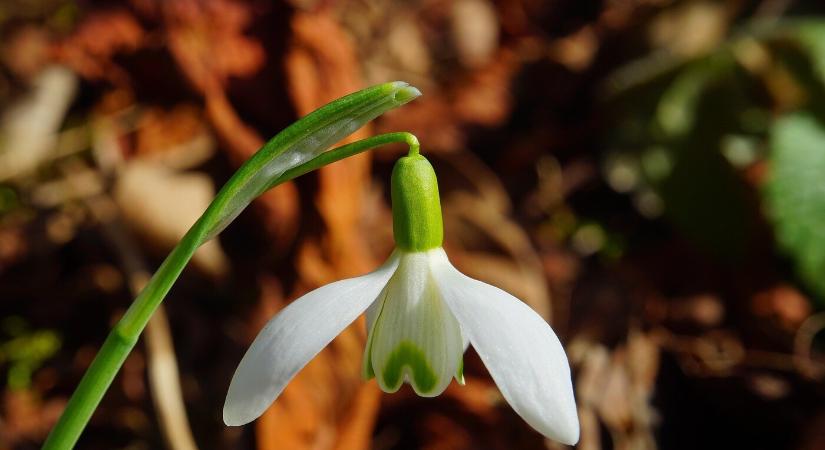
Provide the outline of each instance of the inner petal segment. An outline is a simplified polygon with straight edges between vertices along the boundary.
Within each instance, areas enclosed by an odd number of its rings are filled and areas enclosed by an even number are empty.
[[[416,393],[423,396],[437,396],[445,390],[453,376],[459,376],[464,348],[460,328],[456,320],[444,303],[431,275],[426,253],[410,253],[403,257],[398,269],[389,282],[381,296],[379,311],[373,312],[374,322],[371,328],[365,356],[365,376],[375,375],[379,386],[386,392],[396,392],[404,381],[411,384]]]

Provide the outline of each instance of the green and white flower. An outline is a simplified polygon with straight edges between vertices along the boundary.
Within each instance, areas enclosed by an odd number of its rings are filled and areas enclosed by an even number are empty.
[[[263,328],[243,358],[233,377],[226,399],[223,416],[226,425],[242,425],[259,417],[280,394],[294,375],[361,314],[366,312],[369,332],[363,363],[365,377],[374,378],[384,392],[396,392],[404,382],[409,383],[418,395],[429,397],[440,395],[454,378],[463,385],[463,354],[469,344],[474,347],[507,401],[526,422],[547,437],[570,445],[578,441],[579,425],[569,366],[563,347],[548,323],[521,301],[502,290],[466,276],[453,267],[442,248],[443,229],[436,177],[430,163],[415,151],[398,161],[392,174],[392,202],[396,250],[380,268],[366,275],[333,283],[312,291],[288,305]]]

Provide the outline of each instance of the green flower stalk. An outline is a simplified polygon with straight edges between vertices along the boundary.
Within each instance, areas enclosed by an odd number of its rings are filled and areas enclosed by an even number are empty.
[[[336,100],[311,113],[282,131],[268,142],[240,168],[219,192],[203,214],[172,251],[111,332],[67,404],[66,408],[44,444],[43,449],[51,450],[72,448],[128,355],[137,342],[141,332],[199,246],[219,233],[246,208],[253,199],[272,187],[336,161],[379,146],[391,143],[407,143],[413,151],[418,151],[418,141],[409,133],[390,133],[369,138],[325,152],[327,148],[359,129],[366,123],[389,110],[403,105],[421,95],[417,89],[402,82],[392,82],[371,87]]]

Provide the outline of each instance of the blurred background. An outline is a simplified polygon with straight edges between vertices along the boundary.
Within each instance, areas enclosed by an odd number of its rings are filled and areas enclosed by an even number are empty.
[[[581,449],[825,449],[825,35],[825,5],[817,1],[768,0],[694,1],[656,0],[475,0],[337,1],[123,0],[119,1],[3,0],[0,4],[0,450],[38,449],[100,345],[139,288],[234,170],[270,136],[325,102],[375,83],[403,79],[422,89],[425,96],[362,129],[355,138],[388,131],[415,132],[440,176],[448,253],[462,271],[518,295],[550,322],[565,344],[572,365],[582,428]],[[82,449],[560,449],[532,430],[507,406],[472,349],[464,357],[467,382],[434,399],[417,398],[408,387],[391,396],[359,378],[365,331],[362,321],[349,328],[303,370],[264,417],[243,428],[227,428],[220,419],[223,400],[234,369],[260,326],[289,301],[319,285],[372,270],[393,248],[388,193],[389,171],[404,149],[397,146],[343,161],[264,194],[217,239],[200,250],[130,356],[77,446]]]

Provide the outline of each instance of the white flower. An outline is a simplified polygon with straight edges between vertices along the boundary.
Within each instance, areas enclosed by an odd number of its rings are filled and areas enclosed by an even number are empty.
[[[381,268],[364,276],[340,281],[319,288],[294,301],[270,321],[259,334],[243,358],[233,377],[225,403],[223,416],[226,425],[241,425],[258,418],[280,394],[294,375],[361,314],[366,311],[369,335],[364,357],[364,373],[367,378],[375,377],[382,390],[395,393],[405,381],[421,396],[436,396],[443,392],[454,377],[463,385],[463,354],[469,344],[475,348],[506,400],[527,423],[546,436],[567,444],[578,442],[579,427],[568,362],[562,346],[552,329],[540,316],[522,302],[504,291],[464,275],[452,266],[441,246],[441,218],[437,192],[422,204],[418,195],[411,203],[409,193],[434,188],[435,176],[430,180],[412,179],[404,172],[397,183],[395,170],[393,176],[394,230],[398,247]],[[414,163],[423,164],[432,169],[423,157],[418,156]],[[411,224],[401,213],[415,216]],[[422,209],[438,209],[431,214]]]

